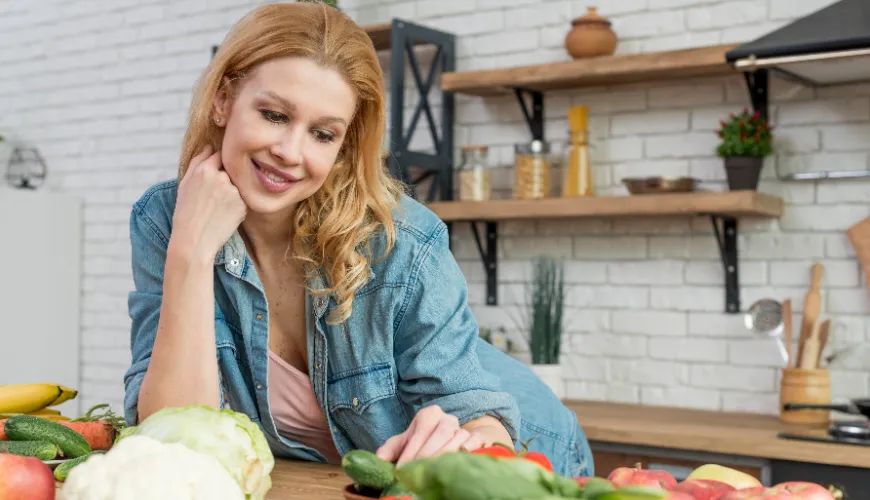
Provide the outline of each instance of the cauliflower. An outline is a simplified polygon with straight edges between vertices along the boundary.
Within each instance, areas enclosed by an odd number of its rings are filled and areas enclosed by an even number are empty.
[[[214,456],[194,451],[180,443],[165,443],[146,436],[130,436],[117,444],[105,454],[94,455],[72,469],[59,494],[58,500],[168,500],[245,500],[239,485]]]

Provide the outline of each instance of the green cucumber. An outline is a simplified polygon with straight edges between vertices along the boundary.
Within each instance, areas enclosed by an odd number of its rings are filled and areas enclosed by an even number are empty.
[[[392,496],[397,497],[404,497],[409,498],[413,500],[417,500],[420,498],[416,494],[403,485],[400,481],[395,481],[394,483],[383,490],[379,496],[379,498],[390,497]]]
[[[56,458],[59,451],[58,446],[48,442],[42,441],[0,441],[0,453],[7,453],[17,455],[35,457],[41,460],[52,460]]]
[[[87,454],[92,451],[90,444],[83,436],[75,431],[56,422],[30,415],[17,415],[5,420],[4,431],[8,439],[12,441],[42,441],[54,444],[60,449],[62,455],[67,458],[76,458]]]
[[[94,455],[106,453],[102,450],[98,450],[76,458],[70,459],[58,465],[55,469],[53,474],[56,481],[64,482],[72,469],[76,466],[82,463]]]
[[[359,487],[375,489],[379,492],[390,486],[396,481],[395,472],[395,464],[384,460],[378,457],[373,453],[360,449],[349,451],[342,459],[342,469]]]

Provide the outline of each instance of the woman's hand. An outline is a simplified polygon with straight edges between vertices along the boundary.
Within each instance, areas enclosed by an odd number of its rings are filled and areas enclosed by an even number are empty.
[[[455,416],[444,413],[440,407],[434,405],[425,408],[417,413],[406,431],[390,438],[376,452],[378,457],[391,462],[396,462],[399,466],[413,459],[437,455],[443,453],[461,450],[472,451],[490,443],[484,443],[484,438],[476,432],[463,429],[459,426],[458,420]]]
[[[213,257],[232,235],[246,216],[247,208],[238,191],[222,167],[220,152],[213,152],[212,146],[208,146],[193,158],[186,173],[179,184],[176,206],[173,218],[173,227],[171,243],[191,257],[208,259]]]

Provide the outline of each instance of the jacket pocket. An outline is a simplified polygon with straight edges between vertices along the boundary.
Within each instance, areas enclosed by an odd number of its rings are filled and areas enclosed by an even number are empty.
[[[255,422],[260,421],[257,406],[243,372],[238,353],[227,324],[221,319],[216,319],[215,325],[216,333],[216,345],[221,397],[221,407],[244,413]]]
[[[338,374],[327,382],[327,396],[330,415],[355,446],[373,451],[389,438],[404,431],[410,422],[397,395],[396,384],[391,365],[384,363],[360,368]]]

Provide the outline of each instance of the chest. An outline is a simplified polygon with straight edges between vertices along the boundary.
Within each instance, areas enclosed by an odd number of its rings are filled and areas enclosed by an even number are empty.
[[[268,309],[268,325],[269,349],[287,363],[304,373],[308,374],[308,356],[306,326],[306,292],[305,283],[297,270],[287,266],[268,266],[261,273]]]

